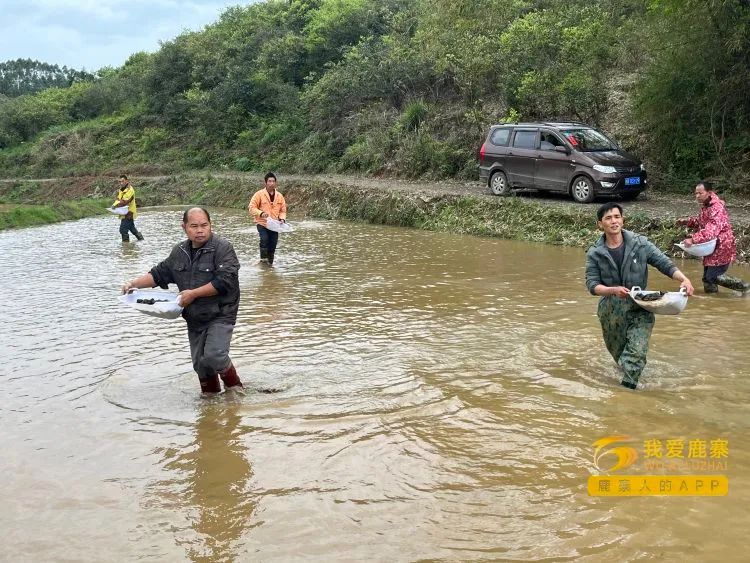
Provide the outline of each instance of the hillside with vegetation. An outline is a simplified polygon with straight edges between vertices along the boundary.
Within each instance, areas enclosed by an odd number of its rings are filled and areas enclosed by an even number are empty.
[[[657,188],[683,187],[701,177],[712,177],[732,191],[750,193],[750,99],[745,92],[750,81],[750,0],[272,0],[230,9],[204,30],[184,33],[152,54],[134,53],[122,67],[101,69],[94,78],[15,97],[0,96],[0,175],[4,177],[108,174],[123,171],[158,174],[197,169],[300,172],[344,172],[415,178],[476,178],[476,153],[490,124],[518,120],[576,120],[601,127],[625,148],[644,158]]]

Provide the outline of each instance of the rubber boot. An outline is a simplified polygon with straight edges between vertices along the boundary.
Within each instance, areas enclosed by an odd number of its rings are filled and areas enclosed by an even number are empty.
[[[718,293],[718,288],[717,284],[708,282],[703,282],[704,289],[705,293]]]
[[[200,379],[201,390],[203,394],[212,393],[219,393],[221,390],[221,385],[218,374],[215,374],[206,379]]]
[[[716,280],[716,284],[720,285],[727,288],[744,293],[750,292],[750,284],[741,279],[730,276],[724,275],[720,275]]]
[[[268,265],[269,263],[269,254],[267,249],[265,248],[260,248],[260,264]]]
[[[637,386],[637,383],[626,379],[621,380],[621,385],[629,389],[635,390]]]
[[[232,364],[227,368],[219,373],[224,384],[226,392],[230,390],[239,392],[240,394],[244,394],[243,385],[239,377],[233,364]]]
[[[120,236],[122,236],[122,242],[129,242],[130,240],[129,235],[125,234],[124,234]]]
[[[137,240],[142,241],[144,240],[144,237],[141,232],[137,232],[136,235]]]
[[[269,265],[273,265],[274,257],[275,252],[269,252],[268,255],[268,263]]]

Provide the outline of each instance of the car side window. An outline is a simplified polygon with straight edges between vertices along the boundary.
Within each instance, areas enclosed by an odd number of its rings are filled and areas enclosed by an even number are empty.
[[[493,145],[500,146],[507,146],[510,135],[511,129],[505,128],[499,128],[494,131],[491,136],[491,141]]]
[[[536,149],[537,131],[516,131],[513,142],[513,147],[517,148],[532,149]]]
[[[563,142],[555,135],[553,133],[546,131],[542,131],[541,134],[540,150],[554,150],[556,146],[564,146]]]

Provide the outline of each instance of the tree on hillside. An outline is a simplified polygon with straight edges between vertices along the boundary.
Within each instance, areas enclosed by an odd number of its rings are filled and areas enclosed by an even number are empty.
[[[670,183],[694,183],[699,177],[710,176],[723,179],[730,185],[745,186],[750,182],[750,97],[746,94],[750,80],[750,0],[651,0],[648,45],[651,56],[639,88],[637,116],[654,159],[666,173]]]
[[[26,94],[34,93],[51,87],[64,88],[69,86],[78,81],[91,81],[95,76],[83,70],[78,70],[29,59],[17,59],[0,63],[0,93],[9,97],[15,97]]]

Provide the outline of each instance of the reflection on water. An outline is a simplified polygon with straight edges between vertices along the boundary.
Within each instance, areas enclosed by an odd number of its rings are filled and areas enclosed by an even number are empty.
[[[184,509],[189,513],[193,507],[196,513],[193,529],[201,540],[187,548],[188,555],[192,561],[232,561],[242,552],[236,544],[251,521],[255,507],[253,495],[248,492],[248,485],[252,472],[242,440],[242,435],[249,430],[241,426],[241,416],[233,405],[212,405],[201,409],[195,428],[195,440],[192,446],[177,452],[176,457],[165,464],[167,469],[188,473]]]
[[[214,210],[215,228],[233,242],[241,260],[242,300],[231,355],[251,394],[239,401],[200,398],[183,323],[143,316],[116,304],[119,283],[151,268],[182,236],[179,210],[146,210],[138,219],[147,240],[123,245],[111,217],[0,233],[3,353],[0,451],[5,471],[0,487],[5,506],[0,516],[3,560],[175,561],[328,560],[742,560],[750,453],[746,407],[750,399],[745,332],[750,301],[728,293],[694,296],[682,316],[657,318],[642,392],[620,389],[617,369],[604,348],[595,314],[596,301],[583,287],[583,250],[353,224],[301,220],[293,234],[282,235],[274,270],[262,270],[257,263],[257,232],[241,212]],[[728,439],[730,494],[724,498],[592,498],[585,493],[595,440],[621,432],[635,439]],[[695,281],[700,279],[699,261],[679,264]],[[674,283],[655,273],[654,289],[673,289]]]

